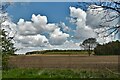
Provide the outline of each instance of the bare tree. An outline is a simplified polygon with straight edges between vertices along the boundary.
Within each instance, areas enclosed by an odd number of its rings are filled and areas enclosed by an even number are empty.
[[[105,22],[102,22],[99,26],[102,28],[106,28],[102,30],[104,31],[98,32],[98,34],[100,34],[106,32],[107,32],[109,33],[103,36],[106,37],[107,37],[114,33],[115,35],[120,32],[120,1],[118,0],[112,0],[109,2],[86,2],[80,3],[79,2],[78,7],[82,8],[84,6],[83,10],[86,11],[88,10],[86,8],[90,7],[92,9],[98,9],[103,8],[104,11],[105,9],[105,14],[104,12],[105,15],[100,19],[104,21]],[[118,22],[114,25],[112,27],[109,25],[106,24],[109,23],[115,20],[116,19],[118,19]],[[110,11],[113,12],[117,13],[115,14],[117,15],[110,16]],[[94,6],[95,5],[97,6]]]

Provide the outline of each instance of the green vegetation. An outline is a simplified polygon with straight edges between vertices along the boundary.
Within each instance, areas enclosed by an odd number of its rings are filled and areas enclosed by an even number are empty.
[[[8,20],[8,16],[1,16],[2,18],[0,20],[0,47],[1,47],[0,51],[0,55],[2,55],[2,69],[8,69],[8,62],[9,56],[14,54],[15,50],[16,51],[18,50],[14,47],[14,43],[13,43],[15,35],[11,37],[9,34],[10,34],[10,32],[6,30],[3,28],[2,29],[3,26],[9,29],[10,29],[10,30],[11,32],[11,28],[8,26],[10,25],[3,25],[1,24],[5,22],[5,20]],[[6,12],[6,8],[11,4],[7,4],[7,3],[1,6],[4,7],[1,11],[0,9],[0,14],[4,14]]]
[[[0,69],[0,80],[1,80],[2,76],[2,69]],[[1,67],[0,66],[0,68],[1,68]]]
[[[120,55],[120,41],[116,40],[118,41],[114,41],[101,45],[99,45],[94,49],[95,55]]]
[[[82,44],[79,45],[85,49],[83,50],[86,50],[88,52],[89,56],[92,54],[92,50],[95,48],[98,43],[97,44],[96,38],[87,38],[89,39],[85,39]]]
[[[26,55],[33,54],[89,54],[84,50],[42,50],[44,51],[39,51],[27,52]]]
[[[6,34],[9,33],[3,29],[0,29],[0,34],[1,32],[0,37],[2,40],[3,41],[0,41],[1,46],[2,44],[1,48],[2,47],[0,55],[1,53],[2,57],[2,65],[3,69],[7,69],[8,68],[8,64],[7,63],[10,55],[14,55],[14,52],[18,50],[14,47],[14,43],[12,41],[14,37],[10,37]]]
[[[3,72],[3,78],[117,78],[120,76],[118,75],[108,71],[104,71],[106,70],[102,71],[97,70],[95,71],[86,70],[74,69],[11,69],[6,71],[5,69]]]

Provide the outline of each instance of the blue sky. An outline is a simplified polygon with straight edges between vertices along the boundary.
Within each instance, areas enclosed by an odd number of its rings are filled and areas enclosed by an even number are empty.
[[[14,5],[9,6],[9,8],[7,10],[10,16],[12,17],[14,23],[15,22],[19,22],[17,21],[21,18],[24,18],[26,20],[30,20],[32,15],[33,14],[37,14],[35,15],[40,14],[48,17],[48,22],[53,22],[57,23],[61,21],[64,22],[68,21],[66,19],[67,16],[68,18],[70,13],[69,11],[69,7],[72,6],[76,6],[77,4],[78,3],[68,2],[31,2],[29,3],[14,3]]]

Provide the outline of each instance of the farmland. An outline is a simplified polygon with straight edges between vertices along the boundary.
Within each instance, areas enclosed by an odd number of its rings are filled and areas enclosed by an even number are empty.
[[[79,55],[55,55],[37,54],[39,55],[35,54],[37,55],[20,56],[14,56],[10,57],[9,63],[10,67],[14,67],[27,68],[75,68],[90,69],[102,69],[104,68],[117,69],[118,65],[118,56],[95,56],[81,55],[83,56]]]
[[[118,72],[116,71],[118,68],[117,62],[118,60],[118,56],[97,56],[79,55],[62,55],[58,54],[60,55],[55,54],[57,55],[36,54],[36,55],[18,56],[11,56],[9,61],[9,65],[14,68],[6,71],[5,69],[3,72],[3,78],[118,78],[119,76],[119,74],[115,74]]]
[[[118,56],[111,55],[107,56],[97,56],[93,55],[89,56],[88,55],[87,53],[82,53],[84,52],[74,54],[69,52],[65,52],[65,54],[61,52],[49,52],[45,54],[32,54],[26,55],[10,56],[9,61],[9,67],[12,69],[8,70],[3,70],[3,78],[106,78],[104,77],[111,78],[118,78],[120,75],[119,73],[118,75]]]

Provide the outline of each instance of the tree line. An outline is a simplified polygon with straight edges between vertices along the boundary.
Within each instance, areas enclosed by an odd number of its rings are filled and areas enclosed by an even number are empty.
[[[74,53],[77,52],[86,52],[86,50],[61,50],[55,49],[53,50],[48,50],[36,51],[28,52],[24,55],[37,54],[47,54],[49,52],[64,52],[62,53],[67,52],[71,52],[69,53],[74,52]]]
[[[89,38],[85,40],[84,40],[82,44],[79,45],[82,46],[84,49],[85,50],[88,52],[89,56],[91,55],[92,51],[94,51],[94,55],[120,55],[120,41],[119,40],[110,42],[103,44],[99,44],[96,40],[95,38]]]
[[[120,55],[120,41],[116,40],[118,41],[114,41],[101,45],[100,44],[98,45],[97,46],[94,50],[95,55]]]

